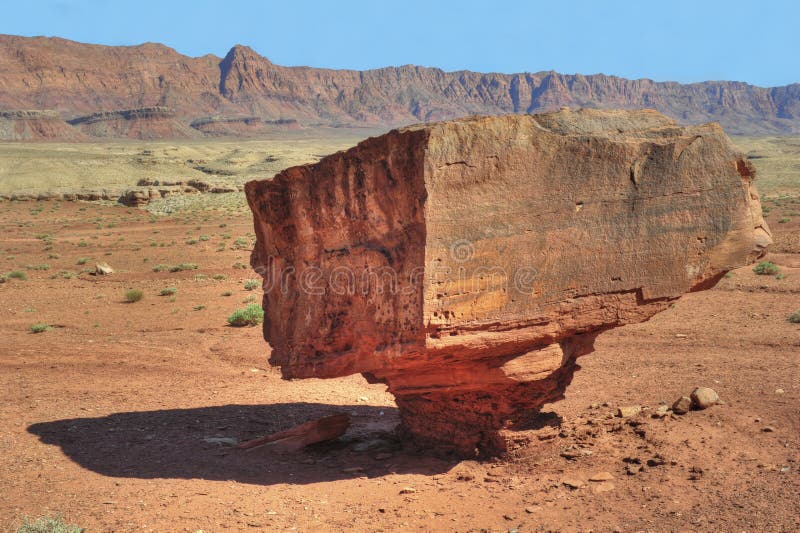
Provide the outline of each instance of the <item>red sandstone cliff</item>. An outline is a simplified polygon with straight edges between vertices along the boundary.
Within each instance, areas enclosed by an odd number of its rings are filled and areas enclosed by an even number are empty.
[[[117,47],[83,44],[58,38],[34,38],[0,35],[0,110],[53,109],[66,119],[94,113],[158,106],[170,107],[184,124],[209,116],[230,117],[255,116],[266,120],[295,119],[304,124],[393,126],[452,118],[472,114],[530,113],[564,106],[608,108],[654,108],[683,123],[719,121],[729,133],[800,133],[800,84],[764,89],[741,82],[706,82],[686,85],[642,79],[632,80],[603,75],[565,75],[552,72],[508,74],[442,71],[438,69],[408,66],[359,71],[277,66],[247,47],[235,45],[223,59],[210,55],[197,58],[186,57],[163,45],[149,43],[137,46]]]

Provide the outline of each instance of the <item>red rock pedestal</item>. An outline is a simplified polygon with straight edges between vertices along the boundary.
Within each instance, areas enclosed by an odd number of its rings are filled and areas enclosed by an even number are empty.
[[[280,366],[285,378],[334,377],[362,372],[372,382],[384,382],[396,397],[405,429],[418,442],[463,454],[503,452],[512,431],[525,428],[542,404],[560,399],[576,368],[576,358],[591,352],[594,339],[602,330],[646,320],[685,292],[711,287],[725,272],[761,257],[770,240],[753,183],[754,168],[731,144],[717,124],[683,128],[655,111],[564,111],[540,115],[483,117],[408,127],[366,141],[314,164],[290,168],[269,180],[249,182],[245,187],[258,239],[250,263],[264,278],[265,337],[272,346],[271,364]]]

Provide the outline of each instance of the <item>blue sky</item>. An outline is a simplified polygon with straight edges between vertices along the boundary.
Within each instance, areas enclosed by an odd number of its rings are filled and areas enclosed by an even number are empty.
[[[764,86],[782,85],[800,81],[800,2],[787,0],[749,2],[706,0],[628,1],[606,0],[523,1],[349,0],[313,1],[307,0],[125,1],[97,0],[7,0],[2,3],[0,33],[57,36],[85,42],[115,45],[161,42],[193,57],[211,52],[222,57],[233,44],[247,44],[277,64],[362,69],[394,65],[413,64],[456,70],[515,72],[554,70],[564,73],[601,73],[663,81],[737,80]]]

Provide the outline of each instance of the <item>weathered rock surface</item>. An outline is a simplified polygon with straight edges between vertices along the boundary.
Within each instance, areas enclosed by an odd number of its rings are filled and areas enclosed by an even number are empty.
[[[416,441],[465,454],[503,452],[511,431],[527,428],[541,405],[560,399],[576,368],[576,358],[592,351],[595,337],[604,330],[649,319],[685,292],[709,288],[727,271],[761,257],[770,240],[753,183],[754,170],[716,124],[682,128],[655,111],[564,111],[542,115],[483,117],[403,128],[327,157],[316,164],[289,168],[270,180],[250,182],[244,187],[252,210],[257,241],[250,263],[265,279],[264,334],[272,347],[271,364],[281,366],[284,378],[335,377],[362,372],[370,381],[386,383],[396,398],[405,428]]]

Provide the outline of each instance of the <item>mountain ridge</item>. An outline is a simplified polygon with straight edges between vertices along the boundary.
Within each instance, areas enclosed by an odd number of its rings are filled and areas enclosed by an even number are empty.
[[[0,34],[0,110],[55,109],[67,122],[82,116],[134,109],[160,107],[172,109],[176,118],[187,125],[200,118],[212,116],[227,118],[258,117],[267,121],[294,119],[303,126],[389,127],[454,118],[471,114],[533,113],[553,110],[563,106],[599,108],[654,108],[684,124],[717,121],[731,134],[800,134],[800,83],[767,88],[736,81],[712,81],[683,84],[642,78],[633,80],[605,74],[562,74],[555,71],[510,74],[473,72],[468,70],[448,72],[438,68],[408,65],[360,71],[277,65],[247,46],[235,44],[223,58],[210,54],[192,58],[160,43],[114,46],[80,43],[57,37],[25,37]]]

